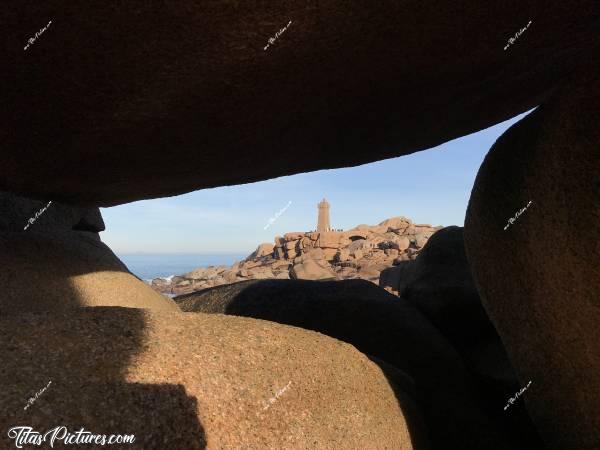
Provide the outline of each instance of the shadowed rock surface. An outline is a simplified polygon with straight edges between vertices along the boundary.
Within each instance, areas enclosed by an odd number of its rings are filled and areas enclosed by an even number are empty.
[[[7,429],[24,423],[39,431],[45,431],[61,424],[74,431],[81,427],[98,434],[135,434],[135,444],[116,448],[152,450],[222,450],[282,448],[427,450],[427,446],[412,446],[412,440],[426,442],[418,434],[423,427],[418,416],[405,419],[404,408],[380,368],[350,345],[313,332],[252,319],[200,314],[176,314],[128,308],[96,307],[58,313],[22,314],[17,321],[10,317],[0,317],[0,384],[0,448],[13,448],[14,440],[8,439]],[[28,409],[24,410],[28,398],[47,384],[53,382]],[[291,381],[290,387],[273,402],[268,401]],[[77,448],[107,448],[100,446],[83,445]],[[403,401],[414,403],[406,393]]]
[[[437,231],[429,239],[414,261],[402,262],[400,266],[387,269],[379,284],[383,287],[389,286],[423,313],[456,347],[461,348],[475,344],[474,340],[496,333],[486,314],[473,281],[470,268],[464,250],[463,227],[451,226]]]
[[[600,135],[600,78],[597,60],[590,60],[590,73],[573,74],[572,82],[564,86],[549,102],[515,125],[499,138],[486,157],[475,182],[465,222],[465,241],[468,255],[483,303],[498,330],[522,386],[532,383],[523,396],[528,411],[549,449],[591,450],[600,448],[600,244],[598,229],[600,221],[600,191],[598,187]],[[531,205],[505,230],[508,220],[531,201]]]
[[[208,187],[243,183],[313,170],[356,165],[422,150],[495,124],[538,105],[562,79],[599,50],[597,21],[600,5],[596,0],[487,1],[410,3],[387,0],[376,2],[349,2],[342,7],[338,1],[208,2],[149,3],[143,0],[81,4],[57,0],[39,1],[23,0],[1,12],[3,50],[0,57],[6,87],[0,119],[0,189],[91,206],[106,206],[147,198],[172,195]],[[53,24],[25,51],[26,41],[51,20]],[[530,21],[534,21],[507,51],[506,41]],[[267,51],[263,49],[272,35],[292,21],[288,28]],[[186,162],[166,166],[165,160]]]
[[[73,230],[90,232],[89,236],[96,235],[100,232],[106,230],[102,217],[98,208],[79,208],[53,201],[48,205],[51,200],[41,201],[19,196],[5,192],[0,192],[0,231],[20,232],[19,231],[50,233],[56,231],[69,231]],[[29,223],[30,219],[34,222]],[[27,226],[27,230],[23,229]]]
[[[456,449],[525,449],[505,435],[507,431],[490,422],[475,401],[472,382],[455,350],[416,308],[369,282],[362,280],[328,281],[288,280],[261,280],[244,282],[209,289],[174,298],[183,311],[219,313],[254,317],[314,330],[350,343],[363,352],[381,359],[398,368],[414,379],[421,407],[424,413],[433,448]]]
[[[380,278],[380,287],[389,287],[400,294],[401,298],[409,302],[431,321],[459,352],[469,367],[479,374],[510,384],[510,391],[517,386],[512,386],[516,379],[507,357],[503,349],[498,335],[483,307],[474,283],[465,251],[462,227],[450,226],[442,229],[433,234],[414,261],[404,261],[393,267],[384,270]],[[493,352],[493,357],[485,356],[489,352]]]
[[[509,415],[503,409],[507,402],[521,387],[497,332],[486,314],[475,286],[465,251],[462,227],[451,226],[442,229],[433,234],[414,261],[401,262],[399,266],[386,269],[380,278],[380,286],[389,286],[400,293],[402,299],[410,302],[439,329],[458,351],[467,367],[473,375],[481,406],[494,419],[520,435],[525,440],[528,449],[541,449],[543,445],[525,410],[522,402],[512,405]]]

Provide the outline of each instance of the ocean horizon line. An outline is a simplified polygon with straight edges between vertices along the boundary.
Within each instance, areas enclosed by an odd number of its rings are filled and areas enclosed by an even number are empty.
[[[237,253],[150,253],[143,253],[127,254],[115,252],[117,256],[128,268],[133,273],[141,279],[147,280],[162,277],[168,277],[172,275],[180,275],[199,268],[214,266],[230,266],[237,261],[243,261],[251,252]]]
[[[222,255],[233,255],[233,256],[249,254],[254,250],[231,252],[121,252],[112,250],[118,255],[127,256],[173,256],[188,255],[192,256],[199,255],[205,256]]]

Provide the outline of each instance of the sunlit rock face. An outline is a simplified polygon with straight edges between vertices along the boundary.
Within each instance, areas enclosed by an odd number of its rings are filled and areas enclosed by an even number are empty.
[[[132,0],[116,8],[106,1],[81,6],[59,0],[40,1],[24,0],[2,14],[4,50],[0,56],[5,85],[10,87],[3,95],[0,116],[0,189],[87,205],[113,205],[146,198],[167,196],[214,186],[242,183],[313,170],[355,165],[419,151],[490,126],[538,105],[561,79],[598,50],[600,41],[596,21],[600,8],[596,0],[529,1],[525,10],[519,1],[469,1],[458,12],[455,1],[421,2],[355,2],[343,6],[331,0],[302,4],[288,0],[277,2],[175,2],[156,4],[141,0]],[[51,26],[25,51],[29,37],[51,21]],[[506,42],[531,21],[531,26],[505,51]],[[266,52],[268,40],[291,22]]]
[[[479,171],[471,197],[465,223],[465,243],[474,276],[485,307],[500,335],[522,386],[531,385],[523,395],[526,406],[548,448],[594,450],[600,443],[600,295],[598,226],[600,222],[598,174],[600,169],[598,154],[600,146],[600,87],[597,61],[590,61],[591,72],[577,73],[544,105],[508,130],[491,149]],[[507,228],[507,221],[529,204],[528,208]]]
[[[380,367],[350,345],[314,332],[253,319],[201,314],[169,313],[130,308],[97,307],[42,314],[26,313],[16,319],[0,315],[0,358],[2,362],[0,400],[0,446],[4,449],[15,448],[7,432],[12,427],[26,424],[43,433],[61,424],[73,432],[81,428],[99,434],[134,434],[134,445],[114,447],[153,450],[281,449],[285,448],[429,450],[426,433],[413,397],[390,380]],[[49,380],[51,385],[25,410],[27,396],[48,385]]]
[[[44,202],[17,196],[7,193],[0,193],[0,265],[4,268],[0,273],[0,314],[15,314],[31,311],[52,311],[83,306],[115,306],[147,308],[169,311],[179,311],[170,299],[158,294],[132,274],[111,250],[100,239],[98,232],[104,230],[104,224],[98,208],[78,208],[52,201]]]
[[[167,278],[157,278],[152,281],[152,288],[158,292],[169,294],[181,295],[208,288],[253,279],[286,279],[323,280],[363,279],[379,284],[380,273],[390,266],[414,259],[430,238],[441,226],[434,227],[428,224],[414,224],[411,219],[400,216],[387,219],[376,225],[371,226],[363,224],[348,230],[300,232],[289,232],[275,237],[274,244],[266,243],[260,244],[255,251],[244,260],[237,262],[231,266],[221,266],[196,269],[190,272]]]

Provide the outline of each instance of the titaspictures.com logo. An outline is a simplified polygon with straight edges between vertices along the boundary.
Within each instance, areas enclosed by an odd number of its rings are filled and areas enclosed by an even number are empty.
[[[135,437],[134,435],[122,435],[118,434],[114,435],[95,434],[82,428],[78,431],[73,432],[69,432],[66,426],[58,426],[50,430],[43,434],[32,429],[34,428],[27,426],[15,426],[8,430],[8,437],[15,440],[15,444],[16,448],[23,448],[23,445],[32,445],[39,446],[47,442],[53,449],[56,442],[62,441],[64,445],[78,445],[91,444],[96,445],[133,444]]]

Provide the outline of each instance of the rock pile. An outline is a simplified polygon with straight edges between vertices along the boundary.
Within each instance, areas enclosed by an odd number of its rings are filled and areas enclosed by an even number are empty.
[[[414,224],[410,219],[403,217],[393,217],[373,226],[361,225],[347,231],[307,232],[291,232],[284,235],[275,237],[274,244],[264,243],[259,245],[257,249],[243,261],[237,262],[230,267],[223,266],[200,268],[186,274],[175,276],[169,279],[159,278],[152,280],[152,288],[161,293],[178,295],[190,293],[201,289],[253,279],[291,279],[322,280],[363,279],[377,284],[382,271],[390,266],[414,259],[433,233],[443,227],[434,227],[424,224]]]

